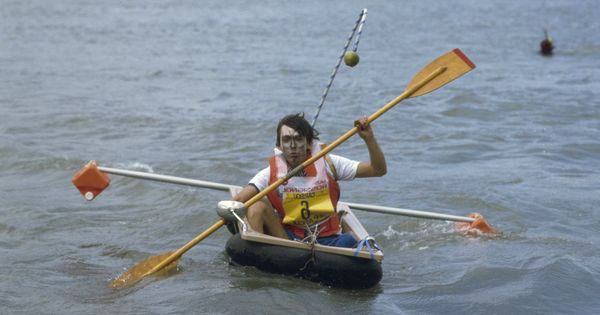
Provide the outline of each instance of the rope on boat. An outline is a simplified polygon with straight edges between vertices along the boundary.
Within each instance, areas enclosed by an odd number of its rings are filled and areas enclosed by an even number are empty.
[[[380,250],[378,246],[376,244],[374,240],[371,236],[368,236],[358,242],[354,256],[356,257],[362,249],[366,247],[369,253],[371,259],[375,259],[373,252],[373,248],[377,250]]]
[[[305,263],[303,267],[298,270],[303,271],[311,264],[314,264],[316,261],[315,256],[314,243],[311,243],[310,246],[311,246],[310,251],[310,257]]]
[[[310,257],[303,266],[300,270],[302,271],[306,269],[312,262],[313,265],[316,261],[315,250],[315,244],[317,244],[318,235],[325,229],[323,228],[319,229],[320,222],[310,227],[306,222],[305,224],[305,233],[308,234],[305,238],[301,240],[301,241],[310,245]]]
[[[323,93],[319,104],[311,122],[311,126],[314,127],[330,88],[337,73],[342,60],[352,40],[358,29],[358,33],[355,38],[354,45],[352,50],[356,53],[362,32],[363,26],[365,22],[367,14],[367,10],[366,8],[361,11],[358,19],[355,24],[354,28],[348,37],[343,49],[330,76],[329,81]]]

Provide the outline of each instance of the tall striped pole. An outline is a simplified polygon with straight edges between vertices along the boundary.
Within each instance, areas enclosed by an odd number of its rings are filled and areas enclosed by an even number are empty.
[[[357,34],[352,51],[357,52],[358,46],[362,32],[363,26],[365,22],[367,14],[367,10],[366,8],[361,11],[352,31],[348,37],[341,53],[331,74],[328,82],[326,87],[323,92],[322,96],[312,120],[311,125],[313,127],[315,126],[316,122],[329,91],[330,88],[337,73],[342,60],[351,42],[353,37]]]

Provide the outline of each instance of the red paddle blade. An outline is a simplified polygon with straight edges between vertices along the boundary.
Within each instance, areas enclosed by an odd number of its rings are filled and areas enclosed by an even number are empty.
[[[75,187],[79,190],[86,200],[91,201],[103,191],[109,185],[110,181],[109,177],[104,173],[99,170],[95,162],[96,161],[90,161],[87,165],[80,170],[73,176],[72,181]]]
[[[466,235],[471,236],[476,236],[481,234],[485,234],[490,236],[494,236],[497,234],[497,230],[489,224],[481,214],[477,213],[472,213],[468,216],[476,220],[470,223],[460,222],[455,224],[455,228]]]

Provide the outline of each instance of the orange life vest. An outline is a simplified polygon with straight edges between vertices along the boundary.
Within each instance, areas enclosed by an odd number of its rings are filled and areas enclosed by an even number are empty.
[[[305,225],[319,224],[319,238],[337,234],[340,230],[340,221],[336,212],[337,204],[340,194],[340,189],[336,180],[327,173],[325,158],[321,158],[304,169],[304,176],[294,176],[277,189],[271,192],[267,196],[272,205],[278,212],[284,226],[291,231],[299,238],[305,238]],[[289,169],[282,153],[274,155],[269,161],[270,171],[269,185],[286,175]],[[308,153],[308,159],[322,148],[320,144],[313,144]]]

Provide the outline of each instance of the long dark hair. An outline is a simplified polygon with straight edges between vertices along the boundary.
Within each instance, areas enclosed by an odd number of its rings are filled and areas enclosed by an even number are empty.
[[[319,132],[311,126],[309,122],[304,118],[304,113],[298,113],[294,114],[288,115],[281,119],[277,127],[277,131],[276,146],[280,146],[280,142],[281,128],[285,125],[297,131],[299,135],[303,136],[307,139],[307,143],[311,143],[313,139],[318,139]]]

